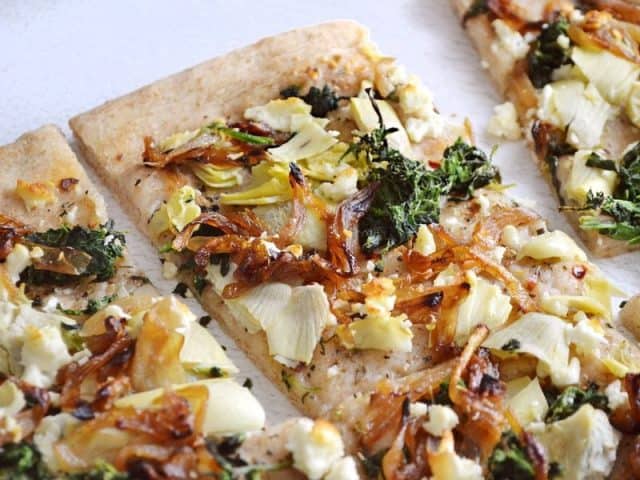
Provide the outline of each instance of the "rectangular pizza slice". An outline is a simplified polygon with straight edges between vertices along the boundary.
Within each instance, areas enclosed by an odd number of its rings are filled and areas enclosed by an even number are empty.
[[[603,479],[613,468],[623,426],[607,416],[608,411],[630,412],[621,379],[640,370],[640,349],[616,329],[610,304],[617,291],[567,234],[549,230],[542,218],[503,194],[499,174],[488,155],[473,145],[469,123],[458,124],[437,112],[428,89],[394,60],[379,53],[363,27],[343,20],[278,35],[179,73],[73,118],[70,123],[89,161],[123,202],[169,265],[263,372],[306,414],[329,419],[342,427],[348,450],[359,457],[366,476],[390,478],[545,478],[561,469],[571,478],[584,478],[588,470]],[[571,442],[576,434],[588,439],[579,445]]]
[[[358,477],[354,458],[344,456],[343,443],[337,429],[327,422],[298,418],[264,430],[265,412],[249,390],[231,378],[238,371],[211,334],[197,322],[195,315],[173,296],[162,297],[127,260],[124,236],[109,223],[104,203],[58,129],[48,126],[24,135],[12,144],[0,148],[0,161],[5,168],[0,199],[0,349],[2,360],[0,364],[0,478],[20,478],[75,480],[86,478],[123,480],[132,479],[253,478],[266,471],[278,478],[315,478],[318,472],[354,479]],[[305,458],[305,449],[315,449],[315,464]]]
[[[640,7],[633,1],[548,2],[544,1],[515,2],[453,0],[453,4],[499,91],[515,108],[537,162],[546,179],[557,195],[562,209],[589,249],[597,256],[611,256],[636,249],[640,241],[640,145],[640,119],[638,112],[640,57],[637,31]],[[505,114],[514,110],[510,105],[495,117],[495,126],[514,121]]]

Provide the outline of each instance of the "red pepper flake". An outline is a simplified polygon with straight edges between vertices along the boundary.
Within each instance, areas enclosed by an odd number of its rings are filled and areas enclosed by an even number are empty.
[[[433,169],[438,169],[440,166],[441,165],[439,161],[428,160],[428,165]]]
[[[585,266],[581,265],[576,265],[572,267],[572,274],[575,278],[580,279],[584,278],[586,274],[587,270]]]
[[[79,183],[79,179],[71,177],[67,178],[65,178],[60,180],[59,185],[59,187],[62,191],[67,192],[71,190],[75,185]]]

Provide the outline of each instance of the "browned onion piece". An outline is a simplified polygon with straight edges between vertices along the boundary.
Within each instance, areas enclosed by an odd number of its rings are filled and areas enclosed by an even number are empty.
[[[43,256],[32,258],[33,267],[38,270],[42,270],[69,275],[81,275],[85,272],[91,261],[92,257],[84,251],[69,247],[64,247],[60,248],[26,242],[30,247],[38,246],[43,252]]]
[[[587,48],[605,49],[617,56],[632,62],[640,64],[640,55],[638,43],[640,39],[640,28],[636,25],[619,21],[613,18],[608,12],[593,10],[585,14],[585,21],[579,26],[575,24],[570,25],[568,32],[570,38],[577,45]]]
[[[369,208],[379,184],[374,182],[342,202],[339,206],[333,220],[329,223],[327,233],[327,245],[331,263],[344,273],[351,275],[357,274],[359,270],[356,254],[357,240],[357,225],[361,218],[365,215]]]
[[[632,1],[616,0],[587,0],[586,3],[598,9],[608,11],[618,18],[625,21],[640,24],[640,4]]]
[[[382,462],[382,471],[386,480],[420,480],[424,478],[428,478],[431,472],[427,459],[427,447],[429,439],[429,434],[421,426],[423,419],[416,418],[408,421],[402,428],[388,451],[384,456]]]
[[[30,229],[20,222],[6,215],[0,214],[0,261],[4,261],[14,247],[15,243],[29,233]]]
[[[307,197],[312,194],[307,185],[302,172],[298,166],[294,163],[289,163],[290,170],[289,177],[289,184],[292,190],[292,206],[291,215],[289,221],[283,226],[275,240],[276,245],[283,248],[291,244],[301,229],[305,221],[306,215],[306,210],[305,206]]]
[[[20,428],[20,439],[29,437],[34,431],[48,412],[51,406],[51,399],[49,393],[46,389],[39,388],[16,378],[8,378],[3,381],[11,381],[22,391],[30,407],[23,410],[15,414],[13,418]],[[0,446],[16,441],[12,432],[4,430],[0,435]]]

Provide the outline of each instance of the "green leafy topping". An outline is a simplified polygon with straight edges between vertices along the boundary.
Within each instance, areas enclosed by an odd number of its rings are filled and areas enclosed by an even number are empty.
[[[534,480],[535,471],[532,462],[527,453],[524,447],[514,432],[509,430],[502,434],[500,441],[494,449],[488,461],[489,478],[492,480]]]
[[[459,139],[445,150],[441,167],[435,170],[428,170],[424,163],[407,158],[396,149],[390,146],[387,138],[396,128],[385,128],[378,107],[372,98],[372,104],[379,118],[379,127],[362,136],[345,152],[365,159],[369,171],[366,182],[378,184],[369,209],[359,222],[359,238],[361,247],[365,253],[383,252],[402,244],[415,235],[420,225],[439,222],[441,198],[447,194],[456,199],[465,199],[470,197],[475,189],[484,186],[493,181],[499,181],[498,171],[483,152]]]
[[[299,87],[293,85],[284,89],[280,92],[282,97],[286,98],[293,97],[297,97],[301,99],[306,103],[312,107],[311,114],[316,117],[326,117],[329,112],[338,109],[340,97],[336,95],[335,91],[326,85],[321,89],[314,86],[310,88],[306,95],[301,95]]]
[[[443,193],[457,199],[465,200],[471,197],[475,189],[483,187],[493,182],[500,183],[500,175],[498,170],[483,151],[458,139],[454,144],[450,146],[444,151],[442,163],[439,170],[443,185]]]
[[[615,161],[611,160],[603,159],[600,155],[595,152],[592,152],[587,159],[586,164],[589,167],[612,171],[617,171],[617,167]]]
[[[488,0],[474,0],[471,5],[465,13],[462,20],[464,25],[469,20],[483,14],[491,12],[488,5]]]
[[[220,439],[211,437],[206,439],[206,448],[223,471],[217,472],[211,476],[219,480],[229,480],[243,478],[247,480],[258,480],[263,477],[260,475],[265,472],[271,472],[281,470],[291,466],[291,461],[288,461],[276,464],[247,464],[237,456],[237,451],[244,441],[244,436],[240,435],[235,435]]]
[[[605,195],[601,192],[588,192],[584,209],[593,210],[600,214],[607,215],[610,219],[600,217],[596,215],[585,215],[580,218],[581,229],[590,230],[595,230],[614,239],[627,242],[632,245],[640,243],[640,143],[638,143],[624,155],[618,168],[615,161],[603,159],[593,152],[587,161],[588,166],[618,172],[619,183],[613,195]]]
[[[111,465],[105,462],[97,462],[96,466],[90,470],[85,472],[69,474],[65,477],[65,480],[128,480],[132,478],[129,474],[120,472]]]
[[[550,423],[564,419],[570,416],[578,410],[582,406],[586,404],[590,404],[594,407],[609,412],[607,395],[599,392],[595,384],[591,384],[585,390],[575,386],[567,387],[562,393],[557,396],[550,406],[545,417],[545,422]]]
[[[198,376],[202,378],[223,378],[227,376],[226,372],[219,367],[215,366],[211,367],[194,366],[189,369],[193,374]]]
[[[520,341],[518,339],[512,338],[514,339],[511,339],[503,345],[502,344],[501,350],[511,352],[511,351],[515,351],[519,349],[521,345]]]
[[[255,135],[238,130],[240,129],[228,127],[222,124],[215,123],[205,127],[210,130],[219,132],[231,138],[242,141],[242,142],[255,145],[273,145],[274,141],[271,137]]]
[[[565,48],[558,43],[558,38],[562,35],[568,36],[569,23],[565,18],[561,17],[555,21],[544,25],[540,34],[532,46],[528,56],[528,74],[531,81],[536,88],[541,88],[552,81],[552,72],[563,65],[571,63],[570,54],[570,48]]]
[[[66,309],[62,308],[60,304],[57,305],[57,309],[66,315],[73,316],[93,315],[100,310],[104,308],[116,299],[117,295],[113,294],[114,295],[107,295],[97,299],[92,299],[88,300],[87,305],[84,309]]]
[[[196,274],[193,279],[194,288],[199,295],[203,292],[204,288],[208,285],[208,281],[205,276],[199,275]]]
[[[78,226],[71,228],[64,226],[60,228],[31,234],[26,237],[30,242],[47,246],[60,248],[69,247],[82,251],[91,256],[91,260],[84,272],[80,276],[84,277],[95,276],[96,281],[104,281],[109,279],[116,273],[116,263],[124,254],[125,237],[122,233],[113,230],[113,222],[110,221],[94,230]],[[30,267],[23,272],[23,280],[29,284],[65,284],[76,279],[76,276],[35,269]]]
[[[3,445],[0,450],[0,478],[4,479],[21,480],[37,479],[48,480],[53,478],[45,465],[40,453],[34,445],[26,442],[22,442],[17,444],[11,443]]]

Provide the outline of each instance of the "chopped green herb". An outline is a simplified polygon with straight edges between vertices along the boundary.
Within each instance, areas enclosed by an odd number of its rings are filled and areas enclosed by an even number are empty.
[[[564,419],[570,416],[578,410],[582,406],[586,404],[590,404],[594,407],[609,412],[607,395],[599,392],[595,384],[591,384],[585,390],[575,386],[567,387],[563,392],[559,394],[551,404],[545,417],[545,423],[552,423]]]
[[[256,135],[244,132],[237,129],[228,127],[220,124],[214,123],[207,128],[217,131],[234,139],[239,140],[245,143],[257,145],[264,145],[268,146],[274,144],[274,140],[270,137]]]
[[[19,480],[39,479],[46,480],[53,479],[53,475],[48,470],[39,452],[35,446],[24,441],[18,444],[12,443],[3,445],[0,449],[0,478],[6,479]]]
[[[124,254],[125,237],[122,233],[113,230],[113,221],[109,222],[94,230],[78,226],[72,228],[64,227],[31,234],[26,237],[30,242],[46,246],[59,248],[70,247],[84,252],[90,256],[91,260],[81,277],[95,276],[96,281],[104,281],[109,279],[116,273],[116,263]],[[35,269],[30,267],[23,272],[23,280],[29,284],[65,284],[76,279],[76,276]]]
[[[185,283],[181,282],[177,283],[172,293],[180,296],[185,299],[187,295],[188,287]]]
[[[448,195],[456,199],[470,198],[474,189],[484,186],[493,181],[499,181],[498,171],[483,152],[459,139],[445,151],[441,167],[436,170],[428,170],[424,163],[410,159],[389,145],[387,136],[397,130],[393,128],[385,128],[380,112],[369,91],[372,105],[378,116],[379,127],[360,137],[357,142],[352,143],[347,153],[366,160],[369,170],[367,181],[378,185],[369,209],[359,222],[359,238],[362,249],[367,253],[387,251],[406,242],[415,235],[420,225],[439,222],[441,198]]]
[[[129,480],[133,478],[129,474],[123,473],[117,470],[111,465],[105,462],[99,461],[91,470],[84,472],[69,474],[63,480]]]
[[[316,117],[326,117],[329,112],[335,110],[339,107],[339,101],[341,97],[337,96],[334,90],[333,90],[326,84],[322,89],[312,86],[309,90],[306,95],[300,95],[299,87],[294,86],[290,86],[282,90],[281,94],[284,98],[295,97],[299,98],[312,107],[311,114]]]
[[[554,70],[566,64],[571,63],[570,55],[571,51],[570,47],[564,47],[558,42],[558,38],[563,35],[568,37],[569,22],[565,18],[561,17],[555,21],[544,25],[538,38],[533,44],[527,57],[528,65],[528,74],[531,81],[536,88],[541,88],[552,81],[552,74]]]
[[[206,316],[202,316],[199,320],[199,324],[204,327],[207,327],[210,323],[212,320],[211,316],[207,315]]]
[[[587,159],[586,164],[587,167],[597,168],[610,171],[617,171],[617,166],[614,160],[603,159],[599,154],[595,153],[597,152],[592,152]]]
[[[243,383],[243,387],[247,388],[248,389],[252,389],[253,387],[253,381],[249,378],[247,377]]]
[[[92,299],[88,300],[87,305],[84,309],[63,309],[58,303],[57,308],[58,310],[67,315],[73,316],[92,315],[101,310],[116,299],[117,295],[113,294],[114,295],[108,295],[98,299]]]
[[[510,430],[503,433],[499,443],[494,449],[488,461],[489,478],[492,480],[534,480],[535,476],[535,471],[532,462],[527,453],[525,448],[513,431]]]
[[[194,284],[194,288],[195,288],[198,294],[202,294],[202,293],[204,289],[207,285],[208,284],[208,280],[206,280],[206,277],[199,275],[195,275],[193,280]]]
[[[502,344],[501,350],[510,352],[518,350],[521,346],[521,344],[519,340],[514,338],[512,339],[511,339],[503,345]]]

